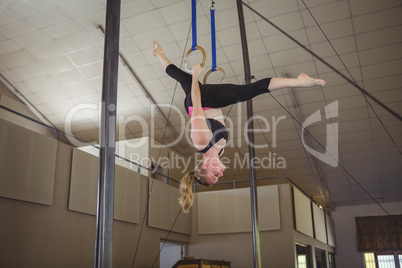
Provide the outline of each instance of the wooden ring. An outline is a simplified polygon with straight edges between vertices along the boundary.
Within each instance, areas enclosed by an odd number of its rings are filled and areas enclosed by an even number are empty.
[[[190,48],[185,55],[184,64],[184,68],[188,73],[192,73],[192,68],[187,62],[188,57],[191,52],[194,51],[192,48]],[[203,56],[202,62],[200,63],[201,67],[204,67],[206,60],[206,54],[205,50],[201,47],[197,45],[195,50],[198,50],[202,52]]]
[[[218,71],[222,72],[222,78],[220,82],[216,84],[221,84],[224,80],[226,76],[226,75],[225,71],[221,68],[220,67],[216,67],[216,70],[214,71]],[[204,77],[203,82],[203,84],[207,84],[207,80],[209,75],[213,72],[214,72],[211,68],[206,74]]]

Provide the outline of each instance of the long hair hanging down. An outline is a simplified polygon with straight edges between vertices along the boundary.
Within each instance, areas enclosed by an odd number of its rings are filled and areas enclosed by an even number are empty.
[[[188,213],[191,206],[193,205],[194,199],[193,189],[192,188],[195,181],[195,178],[194,171],[192,171],[185,174],[181,181],[180,188],[180,193],[181,195],[179,199],[179,203],[183,211],[183,212]]]
[[[179,203],[184,213],[189,213],[189,210],[192,206],[194,201],[193,186],[194,182],[196,181],[201,184],[207,186],[208,186],[204,181],[202,177],[205,172],[206,171],[202,169],[202,162],[201,162],[196,166],[195,170],[189,172],[185,174],[183,178],[181,179],[180,190],[180,194]]]

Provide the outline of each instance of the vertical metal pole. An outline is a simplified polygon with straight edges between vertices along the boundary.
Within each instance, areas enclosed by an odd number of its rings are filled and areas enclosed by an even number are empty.
[[[116,141],[116,125],[117,91],[119,51],[120,13],[121,0],[108,0],[106,6],[106,21],[103,74],[101,115],[100,130],[99,136],[100,140],[99,165],[98,186],[98,194],[96,228],[95,255],[95,268],[103,268],[112,267],[112,254],[114,206],[115,145]]]
[[[261,268],[260,247],[259,227],[258,216],[257,189],[256,182],[256,178],[254,160],[255,156],[254,143],[254,135],[252,131],[254,129],[252,117],[253,117],[253,105],[252,100],[247,100],[247,118],[249,123],[248,127],[249,155],[250,159],[249,160],[250,187],[251,209],[252,222],[253,244],[253,250],[254,268]],[[245,83],[247,84],[251,83],[251,74],[249,58],[247,41],[244,16],[242,2],[241,0],[237,0],[237,5],[239,22],[242,46],[245,77]]]

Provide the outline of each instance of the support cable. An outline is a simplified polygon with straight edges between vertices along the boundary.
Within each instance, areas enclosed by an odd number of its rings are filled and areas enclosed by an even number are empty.
[[[178,213],[168,233],[163,242],[162,246],[159,251],[156,257],[152,266],[152,268],[154,268],[156,263],[156,262],[160,256],[160,254],[166,242],[167,241],[170,234],[171,233],[178,218],[181,213],[181,209],[179,209]]]
[[[216,10],[214,6],[215,1],[212,1],[212,5],[210,9],[211,25],[211,40],[212,58],[212,66],[211,70],[214,71],[216,71],[216,66],[217,68],[216,61],[216,43],[215,24],[215,12]]]
[[[160,157],[161,151],[166,134],[166,130],[170,127],[174,133],[176,133],[172,125],[170,124],[168,119],[170,118],[172,107],[177,87],[177,81],[174,91],[170,105],[169,111],[167,117],[165,117],[154,101],[145,89],[145,88],[127,62],[120,53],[119,55],[119,59],[123,65],[126,69],[131,75],[138,84],[140,88],[147,98],[156,109],[161,116],[164,120],[165,124],[161,144],[162,145],[159,151],[158,160]],[[134,266],[142,233],[143,228],[146,216],[148,211],[149,205],[149,201],[153,187],[153,180],[149,190],[146,209],[141,225],[139,238],[138,238],[135,252],[132,264],[132,268]],[[96,27],[104,37],[104,32],[101,26]],[[149,171],[155,173],[158,166],[157,164],[154,169]]]
[[[322,58],[302,44],[283,30],[266,18],[246,3],[242,2],[242,3],[257,15],[286,36],[301,47],[302,48],[315,57],[321,62],[335,72],[340,76],[347,81],[352,85],[359,90],[378,104],[390,113],[400,121],[402,121],[402,117],[399,115],[394,111],[388,107],[371,94],[357,84],[334,67],[324,60]]]
[[[323,173],[317,159],[314,157],[312,157],[312,160],[317,171],[322,184],[324,185],[326,198],[330,199],[330,195],[326,181]],[[303,121],[302,118],[301,112],[299,108],[299,105],[296,99],[296,97],[294,93],[292,88],[289,88],[289,92],[298,118],[300,122]],[[309,147],[312,148],[312,144],[310,138],[310,136],[306,136],[306,142]],[[321,196],[325,201],[325,199],[320,186],[320,190]],[[287,78],[287,74],[285,72],[284,76]]]
[[[169,123],[168,118],[165,117],[161,110],[157,105],[155,101],[146,89],[145,87],[128,62],[125,58],[120,52],[119,55],[119,59],[124,68],[125,68],[130,75],[137,84],[141,91],[149,102],[150,102],[152,108],[153,106],[157,112],[161,117],[165,123],[165,132],[168,127],[172,131],[174,135],[178,137],[179,136],[172,125]],[[97,28],[100,33],[102,37],[105,37],[104,29],[99,25]],[[182,146],[185,147],[187,146]]]
[[[139,246],[143,229],[144,225],[145,219],[147,215],[149,207],[149,202],[152,192],[154,181],[155,180],[152,180],[152,184],[149,188],[148,194],[147,203],[144,216],[141,224],[139,238],[138,238],[136,247],[132,264],[132,267],[134,267],[135,262],[138,251]],[[178,82],[176,82],[173,95],[166,122],[165,129],[163,133],[161,144],[162,145],[165,138],[165,135],[168,124],[170,124],[168,121],[169,118],[171,113],[171,107],[172,107],[178,84]],[[175,224],[180,214],[181,210],[179,210],[179,212],[169,231],[159,252],[157,258],[158,258]],[[191,25],[190,24],[189,30],[187,36],[185,47],[187,47],[188,41],[190,34],[191,29]],[[160,157],[162,146],[161,147],[159,151],[158,160]],[[181,62],[183,62],[184,57],[185,57],[184,53],[183,53]],[[155,261],[154,264],[155,266]]]
[[[402,121],[401,117],[374,97],[359,86],[350,79],[341,73],[331,65],[325,61],[320,57],[316,54],[307,48],[280,28],[271,22],[254,9],[247,4],[243,2],[243,4],[260,17],[289,38],[305,50],[318,59],[327,66],[338,74],[343,78],[353,85],[363,93],[370,97],[373,100],[401,121]],[[329,155],[350,177],[387,215],[391,215],[378,201],[378,200],[374,198],[352,174],[336,159],[330,154]],[[296,119],[273,95],[269,93],[274,100],[295,120],[308,135],[312,137],[315,142],[323,149],[325,150],[325,148],[308,130],[304,128],[303,124]]]
[[[0,82],[3,84],[14,94],[26,105],[27,105],[28,109],[36,116],[45,124],[54,128],[56,127],[38,110],[22,93],[20,93],[1,73],[0,76]]]
[[[204,49],[200,46],[197,45],[197,23],[196,16],[197,18],[196,11],[196,5],[197,0],[191,0],[191,14],[192,22],[191,20],[192,36],[192,46],[187,52],[185,55],[184,65],[184,69],[189,73],[193,72],[192,71],[192,67],[188,64],[188,57],[191,52],[197,50],[201,51],[201,52],[203,56],[202,62],[200,64],[202,68],[205,64],[206,60],[206,53]]]
[[[333,70],[346,80],[368,96],[374,100],[379,104],[385,109],[401,120],[401,117],[387,107],[375,98],[373,97],[363,89],[347,77],[341,73],[313,52],[307,48],[298,41],[285,32],[277,26],[264,17],[254,9],[247,4],[243,2],[243,4],[260,17],[289,38],[300,46],[308,52],[317,58],[323,63]],[[362,184],[358,182],[350,172],[346,170],[346,168],[336,159],[330,154],[329,155],[352,179],[388,216],[390,213],[364,188]],[[325,147],[304,127],[302,123],[297,120],[269,91],[269,93],[271,96],[300,126],[321,148],[325,150]]]
[[[196,50],[197,44],[197,23],[196,6],[196,0],[191,0],[191,16],[192,20],[191,24],[192,30],[192,45],[191,49],[194,50]]]
[[[309,8],[306,4],[304,0],[301,0],[307,10],[325,38],[335,53],[347,72],[355,84],[357,84],[357,83],[350,71],[331,42],[330,41],[328,37],[312,13]],[[368,105],[374,114],[385,131],[391,140],[392,142],[398,150],[401,155],[402,155],[402,151],[399,149],[395,141],[388,130],[387,129],[372,105],[368,100],[366,95],[362,92],[361,93],[365,100]]]
[[[218,70],[222,73],[222,77],[219,83],[220,85],[225,80],[226,74],[222,67],[217,67],[216,58],[216,40],[215,19],[215,12],[216,10],[214,6],[215,2],[213,0],[210,8],[211,26],[211,40],[212,60],[212,66],[210,70],[205,74],[203,81],[204,84],[206,84],[209,76],[212,72],[214,72]]]
[[[340,166],[365,193],[383,210],[387,215],[391,215],[371,194],[364,188],[362,184],[358,182],[358,181],[340,162],[329,153],[327,154]],[[273,96],[271,92],[269,92],[269,93],[274,100],[285,110],[302,129],[304,131],[324,150],[326,150],[326,148],[308,131],[303,125],[300,121],[298,121],[296,117],[292,115],[289,110],[288,110]]]

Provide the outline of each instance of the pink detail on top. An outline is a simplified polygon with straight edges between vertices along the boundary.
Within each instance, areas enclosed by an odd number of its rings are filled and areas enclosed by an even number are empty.
[[[192,116],[193,107],[191,106],[189,106],[188,109],[190,117]],[[213,109],[209,107],[204,107],[202,109],[204,110]]]

